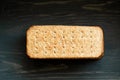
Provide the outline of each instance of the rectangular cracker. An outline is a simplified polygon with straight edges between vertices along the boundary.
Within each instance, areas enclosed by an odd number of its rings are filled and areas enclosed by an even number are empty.
[[[31,58],[46,59],[51,58],[55,59],[53,58],[79,58],[81,59],[88,58],[86,59],[90,58],[92,59],[97,58],[101,58],[99,57],[103,56],[104,48],[103,31],[99,26],[73,26],[55,25],[38,25],[30,27],[27,31],[27,43],[26,47],[27,51],[27,55]]]

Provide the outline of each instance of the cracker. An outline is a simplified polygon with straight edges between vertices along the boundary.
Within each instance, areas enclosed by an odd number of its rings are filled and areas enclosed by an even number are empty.
[[[73,26],[55,25],[37,25],[30,27],[27,31],[27,46],[26,44],[27,51],[27,55],[31,58],[45,59],[52,58],[65,58],[63,59],[70,58],[92,58],[90,59],[96,58],[100,58],[102,55],[103,57],[104,47],[103,32],[101,28],[98,26]]]

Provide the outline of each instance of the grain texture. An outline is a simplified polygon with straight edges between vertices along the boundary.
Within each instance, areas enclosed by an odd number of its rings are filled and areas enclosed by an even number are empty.
[[[55,25],[42,25],[40,26],[38,25],[30,27],[27,31],[27,53],[29,57],[34,58],[100,58],[103,54],[104,50],[103,37],[103,33],[102,29],[98,26],[73,26]]]

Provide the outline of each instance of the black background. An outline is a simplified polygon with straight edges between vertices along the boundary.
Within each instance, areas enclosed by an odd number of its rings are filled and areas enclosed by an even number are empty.
[[[32,0],[27,1],[23,0],[4,0],[4,1],[0,3],[0,80],[54,80],[81,80],[79,79],[86,80],[120,80],[120,20],[120,7],[119,9],[120,1],[118,0],[55,0],[38,0],[40,1]],[[27,29],[32,25],[36,25],[34,24],[41,25],[74,25],[78,25],[82,26],[87,25],[98,25],[102,27],[104,31],[105,53],[104,51],[105,54],[103,58],[99,60],[79,60],[81,59],[73,60],[36,60],[30,59],[26,56],[26,52],[25,48],[26,44],[26,38],[25,34]]]

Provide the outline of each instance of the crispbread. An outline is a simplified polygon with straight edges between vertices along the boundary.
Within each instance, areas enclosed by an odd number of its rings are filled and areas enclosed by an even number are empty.
[[[45,59],[52,58],[66,58],[64,59],[71,58],[89,58],[93,59],[96,58],[100,58],[103,54],[104,50],[103,33],[102,29],[98,26],[74,26],[56,25],[34,25],[36,26],[31,26],[27,31],[27,55],[31,58]]]

